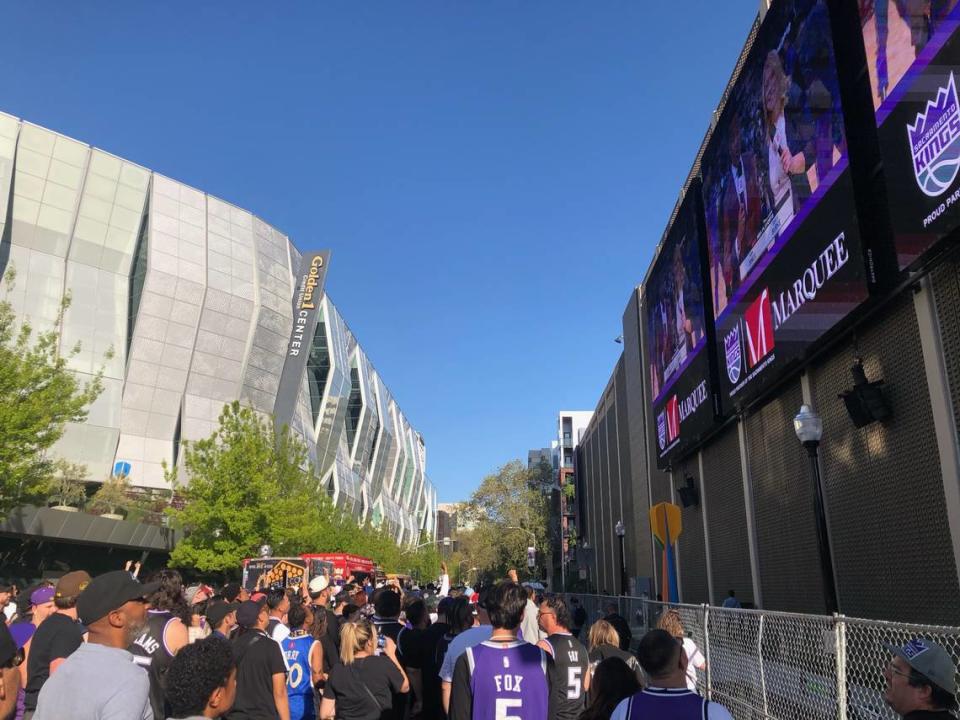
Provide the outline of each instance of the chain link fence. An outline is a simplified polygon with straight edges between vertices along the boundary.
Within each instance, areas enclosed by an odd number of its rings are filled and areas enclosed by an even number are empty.
[[[895,720],[899,717],[884,703],[884,670],[891,656],[885,645],[904,646],[911,638],[925,638],[939,643],[950,652],[956,663],[960,658],[960,628],[877,621],[836,615],[832,617],[760,610],[731,609],[705,605],[668,604],[642,598],[575,594],[587,613],[587,625],[579,637],[586,642],[589,625],[614,609],[631,625],[631,651],[647,631],[655,627],[664,610],[673,609],[680,614],[686,636],[692,639],[706,659],[706,668],[697,671],[698,692],[727,707],[737,720]]]

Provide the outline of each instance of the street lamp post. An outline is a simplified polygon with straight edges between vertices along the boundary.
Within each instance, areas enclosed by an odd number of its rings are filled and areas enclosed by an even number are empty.
[[[796,435],[807,451],[814,482],[815,496],[815,516],[821,573],[828,613],[833,614],[839,612],[826,517],[822,479],[818,459],[818,447],[822,436],[823,428],[822,418],[806,405],[802,405],[794,421]]]
[[[621,520],[618,520],[615,527],[615,532],[619,539],[620,561],[620,595],[626,596],[626,577],[625,554],[624,545],[625,527]]]

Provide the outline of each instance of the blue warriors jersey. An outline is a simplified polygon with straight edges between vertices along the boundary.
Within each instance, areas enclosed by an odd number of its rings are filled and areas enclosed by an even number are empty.
[[[314,704],[313,690],[309,657],[311,648],[315,640],[311,635],[298,635],[289,637],[281,643],[281,647],[287,667],[287,691],[289,702],[291,720],[314,720],[316,716]]]
[[[470,671],[473,706],[472,720],[546,720],[548,716],[547,654],[539,647],[523,642],[508,642],[485,641],[466,650],[468,666]]]

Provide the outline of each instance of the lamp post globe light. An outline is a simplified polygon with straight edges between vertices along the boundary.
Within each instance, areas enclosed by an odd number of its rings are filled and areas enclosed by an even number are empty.
[[[615,532],[619,540],[620,560],[620,595],[626,596],[626,578],[625,555],[624,540],[626,530],[622,520],[618,520],[615,527]]]
[[[833,614],[839,611],[825,510],[823,485],[818,458],[818,449],[823,433],[823,419],[807,405],[802,405],[799,412],[794,419],[794,428],[798,438],[807,451],[814,483],[814,509],[817,528],[818,551],[827,612]]]

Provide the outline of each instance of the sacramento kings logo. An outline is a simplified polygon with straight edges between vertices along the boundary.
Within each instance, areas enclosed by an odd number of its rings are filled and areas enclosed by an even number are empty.
[[[732,384],[736,384],[740,378],[742,366],[742,351],[740,339],[740,326],[739,321],[730,332],[726,334],[724,341],[725,349],[726,367],[729,380]]]
[[[661,411],[657,417],[657,430],[658,444],[661,451],[665,448],[666,442],[666,419],[665,412]]]
[[[951,186],[960,169],[960,105],[957,98],[954,76],[951,72],[947,86],[939,88],[935,101],[928,101],[924,112],[918,114],[914,123],[906,125],[916,179],[920,188],[927,196],[936,197],[942,194]]]

